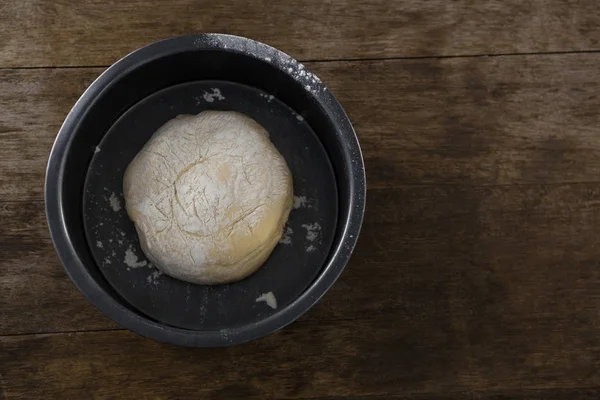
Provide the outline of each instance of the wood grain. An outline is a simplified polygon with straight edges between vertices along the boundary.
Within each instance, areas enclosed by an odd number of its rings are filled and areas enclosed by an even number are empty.
[[[302,319],[278,333],[248,344],[225,349],[181,349],[163,345],[121,330],[86,301],[68,279],[54,253],[44,220],[43,181],[47,157],[55,134],[73,102],[103,68],[0,70],[0,304],[0,398],[117,398],[156,399],[168,398],[329,399],[492,400],[525,399],[547,400],[596,399],[600,394],[600,337],[600,250],[597,233],[600,216],[600,86],[599,54],[561,55],[309,63],[343,103],[354,123],[364,149],[369,185],[365,223],[356,252],[344,273],[320,303]]]
[[[360,137],[366,162],[370,189],[409,185],[440,184],[485,185],[585,182],[597,181],[600,174],[600,144],[597,133],[600,122],[600,88],[597,65],[600,61],[600,54],[500,57],[458,59],[312,63],[308,64],[328,85],[346,108]],[[0,108],[0,139],[3,143],[0,174],[0,200],[42,200],[46,160],[55,135],[68,111],[82,91],[103,69],[0,70]]]
[[[371,396],[349,397],[344,397],[344,400],[448,400],[512,400],[516,399],[523,400],[597,400],[600,396],[600,389],[594,388],[588,389],[570,389],[530,390],[490,391],[485,392],[477,391],[470,391],[464,392],[436,394],[432,393],[408,393],[400,395]],[[341,397],[314,397],[309,400],[337,400]]]
[[[70,109],[89,84],[100,74],[103,69],[79,70],[50,69],[46,70],[0,70],[0,141],[2,145],[0,149],[0,201],[42,200],[46,164],[56,134]]]
[[[343,275],[317,307],[306,315],[303,319],[329,321],[394,316],[419,329],[430,329],[440,323],[453,324],[451,313],[468,319],[462,322],[475,330],[485,323],[493,327],[502,320],[503,329],[516,328],[525,320],[543,326],[555,326],[558,334],[563,334],[572,323],[576,329],[585,324],[598,325],[597,308],[600,254],[595,235],[600,214],[600,184],[567,184],[476,187],[409,187],[392,190],[369,190],[366,220],[356,252]],[[51,245],[45,225],[42,202],[34,203],[9,203],[0,208],[2,220],[9,221],[1,240],[0,277],[0,300],[6,315],[0,321],[0,332],[7,334],[104,329],[117,327],[86,301],[65,275]],[[492,330],[485,332],[484,340],[493,340]],[[510,310],[510,323],[501,316]],[[578,310],[577,316],[569,313],[574,307]],[[20,221],[30,221],[28,227]]]
[[[469,310],[481,301],[479,297],[463,298],[476,287],[482,292],[479,296],[490,296],[494,285],[500,287],[489,305],[500,310],[506,307],[518,309],[520,303],[531,303],[521,311],[521,318],[544,311],[546,306],[557,313],[555,323],[561,324],[573,303],[595,324],[596,264],[600,259],[594,242],[598,208],[598,139],[599,106],[597,70],[598,55],[561,55],[459,60],[422,60],[348,63],[342,62],[310,65],[328,82],[348,110],[363,144],[369,179],[368,206],[364,229],[355,256],[341,279],[307,319],[327,321],[374,317],[385,314],[409,313],[416,308],[433,321],[443,318],[449,304],[467,302],[458,306]],[[102,69],[28,70],[0,71],[4,112],[0,117],[6,152],[0,172],[0,216],[5,228],[0,233],[0,303],[6,311],[0,321],[0,332],[7,334],[107,329],[117,327],[86,301],[66,277],[51,246],[45,222],[42,199],[44,168],[55,131],[77,95]],[[553,297],[558,289],[575,295],[555,304]],[[504,290],[521,286],[514,296],[505,298]],[[39,313],[37,309],[61,310],[65,314]],[[478,318],[486,317],[485,307]],[[380,279],[370,279],[374,272]],[[464,279],[473,275],[473,282]]]
[[[52,398],[79,398],[83,395],[99,398],[185,398],[218,399],[244,398],[255,399],[296,399],[300,398],[386,395],[406,393],[442,393],[484,389],[497,386],[505,390],[550,389],[576,384],[582,387],[598,385],[597,365],[590,364],[589,359],[580,357],[581,344],[574,337],[566,336],[554,355],[546,355],[554,344],[545,340],[543,331],[535,331],[528,348],[536,352],[515,360],[516,352],[508,353],[492,346],[487,349],[469,346],[465,341],[466,337],[455,329],[416,330],[394,317],[329,323],[299,322],[271,336],[248,344],[218,349],[189,349],[172,347],[141,338],[127,331],[0,337],[0,368],[7,398],[37,398],[43,395]],[[590,328],[579,333],[588,337],[596,333]],[[506,347],[512,338],[504,337]]]
[[[525,2],[518,0],[454,0],[415,1],[409,0],[380,1],[376,0],[311,0],[300,2],[242,1],[175,0],[167,2],[156,0],[113,1],[91,0],[76,2],[68,0],[26,0],[22,1],[3,1],[0,6],[0,67],[109,65],[134,49],[157,40],[173,36],[202,32],[221,32],[245,36],[268,43],[302,60],[410,57],[509,53],[584,51],[600,49],[600,10],[595,0],[566,1],[562,0],[537,0]]]
[[[535,390],[514,390],[490,392],[477,392],[473,393],[472,400],[512,400],[516,399],[527,400],[595,400],[600,398],[600,389],[598,388],[580,389],[574,388],[572,389]]]

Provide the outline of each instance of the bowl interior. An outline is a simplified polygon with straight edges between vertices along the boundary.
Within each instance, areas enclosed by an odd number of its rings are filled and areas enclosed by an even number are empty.
[[[132,106],[114,123],[95,150],[88,170],[83,198],[83,213],[84,227],[89,247],[98,267],[108,282],[124,300],[150,318],[165,324],[193,330],[211,330],[234,329],[255,323],[295,300],[314,280],[327,258],[336,228],[337,218],[337,186],[329,158],[319,140],[306,121],[274,96],[252,87],[226,81],[211,81],[204,80],[177,84],[158,91]],[[209,286],[186,283],[163,274],[149,263],[141,250],[135,228],[126,213],[122,191],[122,182],[125,169],[155,131],[167,121],[180,114],[196,114],[207,109],[237,111],[250,116],[267,129],[271,140],[286,160],[294,181],[295,207],[290,214],[283,238],[260,269],[244,280],[230,284]],[[276,309],[257,299],[269,292],[273,293],[277,303]]]

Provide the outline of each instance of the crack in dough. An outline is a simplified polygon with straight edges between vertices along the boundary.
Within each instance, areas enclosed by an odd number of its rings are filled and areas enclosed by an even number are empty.
[[[292,178],[284,159],[271,142],[265,129],[252,119],[240,113],[220,111],[206,111],[196,115],[181,115],[167,122],[155,133],[129,165],[125,173],[123,185],[127,211],[138,231],[141,247],[148,259],[162,271],[178,279],[199,284],[215,284],[237,281],[255,272],[266,260],[281,237],[293,202]]]

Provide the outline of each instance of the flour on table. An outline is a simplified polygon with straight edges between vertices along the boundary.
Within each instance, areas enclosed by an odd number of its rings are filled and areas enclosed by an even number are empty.
[[[103,243],[101,241],[97,241],[96,244],[97,247],[101,249],[102,247],[103,249]]]
[[[309,253],[315,251],[316,249],[316,247],[312,245],[310,245],[305,249],[307,253],[308,251]]]
[[[272,291],[267,293],[264,293],[255,300],[255,302],[264,302],[270,307],[273,309],[277,309],[277,301]]]

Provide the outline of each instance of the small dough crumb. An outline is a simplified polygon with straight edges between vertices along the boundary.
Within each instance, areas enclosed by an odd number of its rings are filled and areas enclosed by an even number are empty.
[[[111,207],[114,212],[117,212],[121,210],[121,207],[119,199],[117,197],[114,192],[112,193],[111,194],[109,199],[110,205]]]
[[[226,98],[221,94],[220,89],[216,88],[212,88],[212,93],[204,92],[203,97],[206,102],[214,102],[215,99],[219,100],[223,100]]]
[[[293,209],[298,209],[304,207],[311,208],[310,202],[307,200],[306,196],[294,196],[293,207]]]
[[[314,241],[319,237],[319,233],[321,229],[321,225],[315,222],[316,223],[310,224],[304,224],[303,223],[302,228],[306,229],[307,233],[306,238],[309,241]]]
[[[125,251],[125,258],[124,260],[125,264],[132,268],[134,268],[143,267],[147,265],[147,261],[138,261],[137,255],[134,253],[132,248],[131,247]]]
[[[272,291],[267,293],[264,293],[255,300],[255,302],[266,302],[267,305],[273,309],[277,309],[277,301]]]

